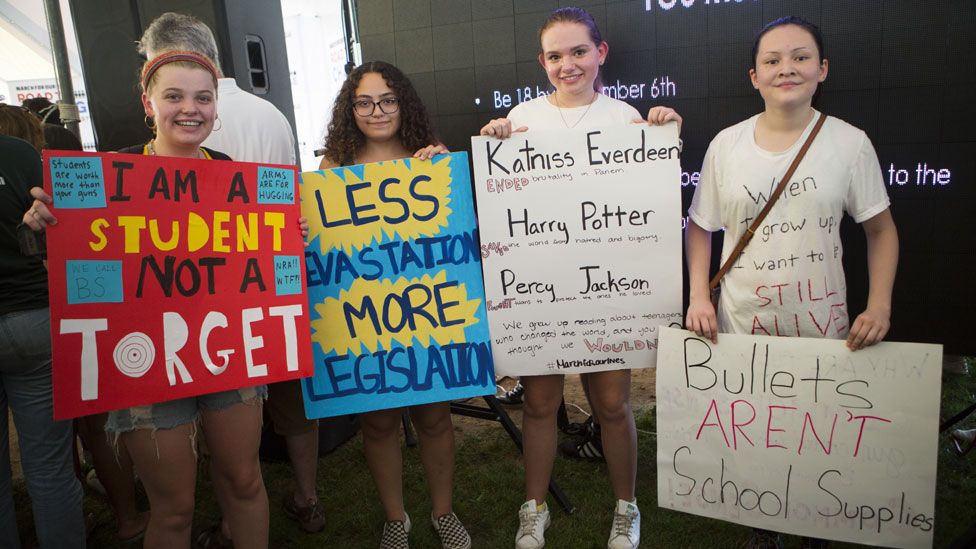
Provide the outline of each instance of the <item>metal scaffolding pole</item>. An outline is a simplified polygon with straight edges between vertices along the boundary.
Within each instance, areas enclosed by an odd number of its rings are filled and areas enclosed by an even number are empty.
[[[59,0],[44,0],[44,5],[51,45],[51,50],[60,99],[59,104],[60,117],[65,126],[80,139],[80,116],[75,100],[73,87],[71,79],[71,70],[67,50]]]

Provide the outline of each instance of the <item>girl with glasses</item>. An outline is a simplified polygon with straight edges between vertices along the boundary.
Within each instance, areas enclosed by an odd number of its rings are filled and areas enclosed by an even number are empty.
[[[363,64],[351,72],[339,92],[328,129],[321,169],[414,157],[423,160],[448,151],[438,140],[427,111],[410,81],[399,69],[381,60]],[[445,549],[469,549],[471,538],[452,510],[455,441],[449,401],[410,407],[410,415],[419,439],[421,460],[427,477],[432,506],[431,523]],[[394,408],[360,414],[364,451],[386,517],[380,545],[381,549],[407,548],[411,522],[404,508],[401,453],[399,436],[403,408]]]

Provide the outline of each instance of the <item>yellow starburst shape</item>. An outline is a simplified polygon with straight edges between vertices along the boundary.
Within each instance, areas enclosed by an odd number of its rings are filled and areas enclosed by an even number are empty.
[[[447,282],[447,272],[443,270],[432,277],[428,275],[410,279],[400,277],[396,281],[356,279],[348,289],[340,291],[338,298],[328,298],[314,307],[320,318],[311,322],[313,342],[319,344],[325,354],[335,351],[340,354],[360,354],[364,345],[372,353],[380,348],[389,349],[395,340],[404,346],[412,346],[414,337],[424,347],[429,346],[432,340],[441,345],[466,341],[464,329],[479,322],[476,313],[482,299],[468,299],[466,285],[457,281]]]
[[[321,252],[325,253],[332,249],[342,249],[348,253],[383,240],[384,233],[390,239],[399,238],[405,240],[434,236],[447,226],[450,207],[451,156],[446,156],[434,162],[405,159],[323,171],[302,173],[301,197],[303,215],[309,219],[309,242],[318,236]]]

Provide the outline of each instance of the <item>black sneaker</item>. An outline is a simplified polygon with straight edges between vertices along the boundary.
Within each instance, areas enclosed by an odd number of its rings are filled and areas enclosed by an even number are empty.
[[[523,404],[524,388],[520,381],[517,381],[516,385],[510,390],[496,397],[497,401],[503,405],[510,406],[519,406]]]
[[[829,541],[824,539],[818,538],[806,537],[802,537],[800,545],[801,549],[827,549],[830,545]]]
[[[784,543],[782,536],[777,532],[757,528],[753,528],[749,537],[742,546],[746,549],[783,549]]]
[[[565,440],[559,445],[559,451],[564,456],[573,459],[592,461],[603,461],[604,459],[600,426],[593,421],[591,416],[584,424],[583,432],[580,436]]]

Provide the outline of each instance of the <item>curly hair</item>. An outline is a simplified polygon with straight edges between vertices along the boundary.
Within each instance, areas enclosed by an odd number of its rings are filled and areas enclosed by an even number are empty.
[[[19,138],[28,142],[40,153],[45,144],[43,130],[40,120],[23,107],[8,105],[0,102],[0,134]]]
[[[400,125],[396,135],[405,149],[413,151],[439,142],[434,127],[427,110],[409,79],[397,68],[391,64],[381,61],[372,61],[359,66],[349,74],[337,95],[324,143],[324,154],[327,159],[339,165],[349,165],[355,162],[356,155],[364,149],[366,142],[365,137],[357,125],[353,108],[353,98],[361,80],[365,74],[372,73],[380,74],[399,100],[400,110]]]

